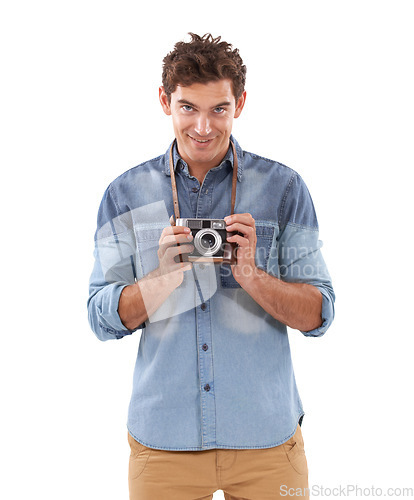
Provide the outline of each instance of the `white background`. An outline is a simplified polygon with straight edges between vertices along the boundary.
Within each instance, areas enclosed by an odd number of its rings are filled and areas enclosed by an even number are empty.
[[[1,196],[2,240],[1,400],[0,451],[2,458],[0,497],[6,499],[127,499],[128,454],[126,421],[138,336],[101,344],[89,329],[86,311],[87,285],[92,266],[93,237],[99,203],[107,184],[124,171],[165,151],[173,136],[170,120],[163,114],[158,101],[162,59],[189,31],[219,35],[239,49],[247,67],[247,103],[241,117],[235,122],[234,133],[243,148],[289,165],[300,173],[310,189],[317,210],[326,259],[337,294],[336,321],[324,338],[309,339],[291,330],[290,335],[297,381],[306,413],[303,430],[310,472],[309,483],[327,488],[356,483],[361,487],[413,487],[412,468],[413,292],[412,190],[410,172],[413,168],[413,30],[410,1],[372,1],[208,2],[58,1],[18,1],[2,3],[0,14],[1,80]]]

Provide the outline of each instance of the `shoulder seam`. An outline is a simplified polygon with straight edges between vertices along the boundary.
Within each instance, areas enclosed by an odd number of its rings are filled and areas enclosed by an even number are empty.
[[[113,186],[112,182],[109,186],[109,191],[112,198],[114,202],[115,208],[116,206],[117,216],[119,216],[121,212],[120,209],[119,205],[117,201],[113,187]]]
[[[289,170],[294,173],[298,173],[295,170],[288,166],[276,160],[274,160],[261,156],[257,154],[253,153],[243,150],[243,154],[245,155],[249,155],[253,158],[255,159],[259,159],[285,168]]]
[[[130,168],[122,173],[113,180],[111,184],[133,170],[143,166],[149,163],[157,161],[158,161],[165,156],[163,155],[159,155],[159,156],[149,160],[143,162],[135,166]]]
[[[282,223],[283,215],[287,198],[288,194],[293,182],[295,175],[297,175],[296,172],[292,171],[292,174],[290,178],[283,197],[282,199],[279,216],[279,225],[283,224]]]

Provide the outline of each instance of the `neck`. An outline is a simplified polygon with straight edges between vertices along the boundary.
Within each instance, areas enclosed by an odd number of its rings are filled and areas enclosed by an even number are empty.
[[[186,154],[185,147],[181,150],[180,146],[177,140],[176,144],[177,150],[182,159],[185,161],[188,166],[189,172],[190,174],[199,180],[201,185],[208,171],[220,165],[224,158],[226,157],[230,143],[228,143],[226,148],[217,153],[214,157],[209,159],[205,161],[198,161],[193,159]]]

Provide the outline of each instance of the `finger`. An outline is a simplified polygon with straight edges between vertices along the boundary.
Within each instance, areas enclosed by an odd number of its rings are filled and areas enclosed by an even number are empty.
[[[192,235],[184,235],[182,236],[176,236],[166,237],[160,244],[158,250],[158,256],[162,257],[169,248],[174,247],[185,245],[192,241],[193,239]],[[187,236],[192,236],[190,237]]]
[[[237,231],[241,233],[250,239],[254,239],[256,235],[256,231],[254,226],[247,225],[237,222],[226,227],[227,232],[235,232]]]
[[[165,271],[164,274],[167,275],[178,273],[180,273],[191,270],[192,268],[192,263],[190,262],[175,262],[169,266],[168,271]]]
[[[187,245],[183,245],[170,247],[166,250],[164,256],[168,259],[174,259],[175,256],[182,254],[190,253],[194,250],[194,246],[189,244],[185,244]]]
[[[167,226],[163,228],[162,234],[167,235],[183,233],[185,232],[186,233],[191,232],[191,229],[189,227],[183,226]]]
[[[174,273],[188,271],[192,269],[192,263],[190,262],[183,262],[179,263],[175,263],[172,267],[172,270],[168,272]]]
[[[254,219],[250,213],[242,213],[240,214],[234,214],[230,216],[225,217],[224,219],[226,222],[226,224],[231,224],[235,222],[238,222],[251,226],[255,224],[255,220]]]
[[[187,227],[179,226],[172,226],[168,227],[165,227],[162,232],[160,236],[159,243],[160,245],[164,238],[165,238],[169,236],[173,236],[185,234],[189,234],[191,233],[191,229]]]
[[[161,262],[164,258],[168,259],[172,259],[176,256],[180,254],[189,253],[194,250],[194,246],[189,244],[182,244],[178,245],[161,245],[158,250],[157,254],[158,256],[158,260]]]
[[[234,235],[229,237],[228,236],[227,240],[233,243],[237,243],[240,247],[244,248],[250,246],[250,242],[249,239],[240,235]]]
[[[193,240],[193,234],[184,233],[183,234],[171,235],[166,236],[160,243],[160,246],[172,246],[174,245],[187,243]]]
[[[191,262],[187,262],[183,263],[180,263],[180,267],[182,271],[187,271],[191,270],[193,266]]]
[[[167,225],[166,229],[171,230],[172,230],[173,234],[178,234],[183,232],[186,233],[190,233],[191,231],[191,229],[189,227],[185,226],[172,226],[168,227]]]

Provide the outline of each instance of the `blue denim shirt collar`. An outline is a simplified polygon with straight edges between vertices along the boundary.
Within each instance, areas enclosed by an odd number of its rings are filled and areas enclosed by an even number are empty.
[[[238,162],[238,170],[237,175],[238,181],[242,181],[243,165],[243,153],[241,148],[237,141],[234,138],[232,134],[229,140],[233,141],[236,151]],[[175,143],[173,150],[173,159],[174,169],[176,172],[178,163],[181,162],[185,165],[186,169],[189,168],[185,162],[181,157],[178,152],[177,147]],[[216,168],[220,167],[228,161],[233,169],[234,164],[233,151],[229,144],[229,148],[224,158],[218,167],[214,167]],[[172,143],[171,143],[166,152],[164,158],[164,171],[167,176],[170,176],[169,157],[170,150]]]

